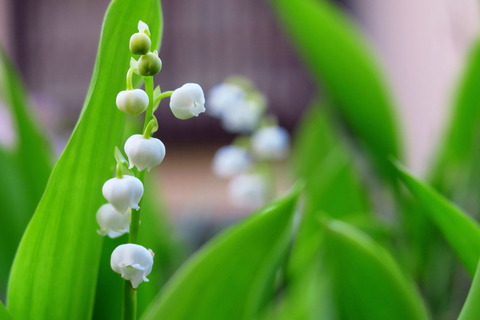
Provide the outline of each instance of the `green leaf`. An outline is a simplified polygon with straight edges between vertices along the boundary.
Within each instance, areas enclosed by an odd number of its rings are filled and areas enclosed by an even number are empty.
[[[392,257],[386,250],[360,231],[345,223],[333,220],[325,223],[325,236],[326,256],[324,261],[328,264],[333,275],[332,283],[335,293],[339,315],[341,319],[370,320],[383,320],[428,319],[427,313],[420,297],[410,280],[402,272]]]
[[[480,318],[480,305],[478,302],[480,299],[480,264],[479,264],[475,273],[475,275],[465,303],[457,320],[474,320]]]
[[[397,165],[398,175],[402,181],[416,199],[418,203],[424,210],[419,212],[427,214],[429,219],[438,227],[447,241],[454,250],[466,268],[472,276],[474,275],[480,255],[480,229],[477,223],[453,204],[439,194],[430,186],[417,180],[399,165]]]
[[[467,180],[471,170],[473,170],[480,158],[480,153],[476,150],[480,142],[480,136],[477,131],[480,126],[480,90],[477,89],[480,85],[480,41],[478,41],[472,50],[464,71],[453,106],[450,124],[449,125],[439,151],[438,160],[431,175],[434,185],[443,191],[447,191],[451,194],[456,193],[456,188],[462,188],[462,183]],[[475,183],[476,186],[480,173],[477,172]],[[464,189],[470,187],[464,184]]]
[[[343,138],[328,116],[327,108],[320,109],[317,105],[312,105],[303,118],[295,141],[296,171],[305,181],[305,204],[301,221],[291,255],[289,268],[290,276],[303,274],[313,255],[317,250],[316,246],[315,235],[318,231],[317,221],[322,217],[327,216],[331,218],[363,221],[371,219],[371,207],[366,194],[366,189],[357,175],[347,147],[343,142]]]
[[[46,134],[40,130],[34,120],[35,116],[28,106],[28,95],[21,80],[14,67],[3,50],[0,50],[0,73],[3,77],[3,84],[7,103],[12,113],[15,124],[15,132],[17,133],[18,143],[16,150],[17,165],[21,168],[21,174],[24,180],[30,201],[27,201],[30,211],[27,217],[29,219],[33,212],[45,188],[46,183],[52,167],[52,152],[51,147],[46,138]]]
[[[0,303],[0,320],[10,320],[12,319],[11,316],[8,311],[2,303],[1,301]]]
[[[353,25],[327,1],[289,0],[272,0],[273,7],[276,11],[283,25],[318,84],[322,84],[327,94],[339,108],[342,114],[350,126],[363,143],[380,171],[389,178],[393,177],[393,171],[387,159],[389,155],[398,156],[400,152],[399,139],[391,100],[385,85],[386,81],[381,75],[378,67],[375,63],[371,53],[366,46]]]
[[[50,177],[44,194],[22,240],[13,265],[9,286],[7,306],[14,318],[23,319],[88,319],[91,315],[102,242],[96,231],[95,212],[104,201],[101,192],[102,184],[112,176],[114,167],[113,149],[115,145],[119,145],[126,116],[118,111],[115,105],[116,94],[125,88],[125,75],[129,65],[130,54],[128,48],[128,42],[131,34],[135,32],[138,20],[147,22],[152,33],[153,47],[158,47],[161,27],[159,2],[154,0],[137,1],[131,0],[114,0],[109,7],[104,22],[96,63],[91,84],[80,119],[65,150],[58,161]]]
[[[143,320],[158,319],[176,320],[181,319],[191,319],[193,314],[198,319],[251,319],[258,313],[266,295],[271,291],[275,275],[282,258],[285,254],[292,234],[293,215],[298,194],[298,190],[279,200],[242,222],[232,227],[212,240],[183,265],[167,285],[162,293],[142,318]]]
[[[37,127],[27,103],[27,94],[14,66],[7,56],[4,50],[0,47],[0,95],[5,101],[10,110],[17,138],[17,143],[13,152],[0,149],[0,174],[2,178],[0,182],[0,198],[2,206],[0,217],[0,223],[5,231],[0,234],[0,254],[2,262],[0,268],[0,291],[5,288],[11,264],[22,235],[39,201],[45,187],[52,165],[51,150],[44,136]]]

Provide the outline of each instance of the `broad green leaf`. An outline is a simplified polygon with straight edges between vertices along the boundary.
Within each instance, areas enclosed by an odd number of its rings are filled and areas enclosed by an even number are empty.
[[[292,153],[293,163],[295,173],[299,178],[306,179],[310,178],[312,173],[316,170],[321,162],[329,155],[332,150],[336,148],[338,140],[338,134],[334,131],[332,118],[326,105],[322,105],[318,102],[313,102],[305,111],[295,133]]]
[[[454,250],[466,268],[472,276],[474,275],[480,255],[480,229],[477,223],[453,204],[439,194],[430,186],[416,179],[400,166],[398,164],[397,168],[399,177],[423,209],[420,213],[427,214],[429,219],[438,227],[447,241]]]
[[[386,81],[381,75],[378,67],[375,63],[371,53],[362,40],[360,35],[349,21],[327,1],[295,0],[272,0],[271,2],[288,34],[297,48],[307,67],[317,82],[323,86],[327,94],[331,98],[355,133],[361,140],[379,169],[389,178],[393,177],[392,165],[386,160],[389,155],[399,156],[400,152],[399,140],[390,97],[385,86]]]
[[[31,217],[45,188],[46,183],[52,167],[52,152],[51,147],[47,141],[46,136],[34,121],[35,116],[28,106],[28,95],[14,65],[9,60],[4,51],[0,49],[0,76],[4,77],[2,82],[7,103],[13,116],[18,142],[15,152],[17,164],[21,169],[20,171],[29,197],[26,201],[30,209],[26,222]]]
[[[11,316],[8,311],[2,303],[1,301],[0,303],[0,320],[10,320],[12,319]]]
[[[2,230],[0,234],[0,298],[4,299],[10,267],[14,257],[17,247],[27,223],[26,219],[28,215],[29,207],[26,193],[19,169],[15,162],[15,156],[4,149],[0,148],[0,182],[0,202],[2,205],[0,211],[0,223]]]
[[[428,319],[427,313],[420,297],[410,280],[402,272],[388,251],[361,232],[348,224],[338,221],[330,221],[325,223],[325,240],[326,256],[324,260],[330,267],[333,275],[332,284],[334,290],[340,319],[371,320],[383,320]]]
[[[5,99],[5,104],[9,107],[17,137],[16,145],[13,153],[1,149],[0,162],[1,172],[0,190],[2,207],[0,217],[0,224],[5,230],[0,237],[0,256],[2,262],[0,268],[0,291],[6,288],[7,279],[13,258],[21,237],[39,201],[45,187],[51,169],[52,163],[50,146],[34,121],[33,111],[27,105],[27,93],[14,66],[7,56],[4,50],[0,47],[0,89],[1,97]]]
[[[457,320],[473,320],[480,319],[480,304],[478,303],[480,300],[480,264],[479,264],[475,273],[475,275],[465,303]]]
[[[478,90],[480,83],[480,40],[474,47],[469,58],[464,71],[453,106],[451,121],[447,129],[439,151],[438,160],[435,164],[433,172],[431,173],[433,185],[438,188],[443,192],[447,192],[447,196],[454,196],[459,197],[458,193],[458,189],[465,192],[471,189],[477,198],[477,188],[480,172],[475,169],[480,158],[480,154],[477,147],[480,142],[480,136],[477,131],[480,126],[480,90]]]
[[[161,27],[159,2],[155,0],[136,1],[132,0],[114,0],[109,7],[104,22],[98,53],[91,84],[80,119],[63,153],[56,164],[50,177],[44,194],[22,240],[13,265],[9,285],[7,308],[15,319],[88,319],[91,315],[102,242],[96,231],[95,212],[104,201],[101,192],[102,184],[112,176],[114,163],[113,150],[115,145],[120,145],[125,117],[115,106],[115,98],[117,93],[125,88],[125,75],[129,66],[130,54],[128,48],[128,42],[131,34],[137,31],[136,27],[139,20],[145,21],[149,26],[152,33],[153,47],[158,47]]]
[[[303,118],[298,130],[294,146],[296,153],[296,171],[305,181],[305,204],[300,225],[292,251],[289,268],[292,276],[304,273],[304,269],[309,263],[316,250],[316,241],[312,240],[318,232],[317,221],[323,216],[339,219],[346,219],[369,220],[371,209],[364,186],[357,175],[348,148],[344,142],[340,133],[333,125],[326,108],[321,109],[316,105],[312,105]]]
[[[143,320],[158,319],[176,320],[181,319],[192,319],[192,314],[197,319],[252,319],[258,312],[266,296],[271,292],[275,275],[279,265],[286,252],[293,229],[293,215],[298,194],[298,190],[277,201],[214,238],[190,259],[183,266],[174,276],[154,303],[142,318]]]

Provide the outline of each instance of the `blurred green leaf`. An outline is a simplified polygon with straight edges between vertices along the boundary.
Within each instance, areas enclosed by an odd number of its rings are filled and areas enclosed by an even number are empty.
[[[473,320],[480,319],[480,304],[478,303],[480,300],[480,264],[479,264],[475,273],[471,287],[468,294],[467,299],[464,305],[458,318],[458,320]]]
[[[271,290],[278,266],[285,255],[293,230],[293,216],[298,194],[298,189],[287,196],[275,202],[246,220],[232,227],[213,239],[198,252],[177,272],[151,307],[142,317],[143,320],[158,319],[192,319],[192,314],[197,319],[252,319],[258,312],[266,296]]]
[[[333,275],[332,284],[335,294],[340,319],[371,320],[396,319],[400,320],[429,319],[421,298],[411,282],[402,272],[392,257],[386,250],[360,231],[343,222],[333,220],[325,223],[325,236],[326,256],[324,261],[328,264]]]
[[[418,212],[426,214],[441,231],[449,244],[454,250],[472,276],[474,275],[480,255],[480,229],[477,223],[453,204],[439,194],[430,186],[417,180],[399,165],[397,165],[398,175],[402,181],[412,194],[424,210]]]
[[[318,232],[317,220],[326,215],[332,218],[343,219],[370,220],[371,205],[369,203],[365,188],[356,173],[351,156],[347,147],[344,143],[341,135],[328,116],[328,112],[326,108],[321,109],[314,103],[303,117],[297,133],[295,143],[296,171],[305,181],[305,204],[301,221],[291,255],[289,270],[290,276],[297,275],[304,273],[304,269],[309,263],[316,250],[317,241],[313,240]]]
[[[28,106],[28,94],[14,66],[9,60],[5,52],[0,49],[0,73],[3,77],[3,81],[5,96],[13,116],[18,142],[15,152],[17,164],[21,169],[21,174],[23,177],[29,198],[27,201],[30,211],[27,217],[27,221],[33,213],[44,190],[52,167],[52,152],[50,144],[47,141],[46,135],[42,130],[38,128],[38,124],[34,120],[34,116]]]
[[[88,319],[91,315],[102,242],[96,231],[95,212],[103,201],[101,191],[102,184],[113,174],[114,159],[112,154],[115,145],[119,144],[123,131],[125,116],[115,108],[115,95],[125,87],[125,75],[129,66],[130,54],[128,48],[128,42],[132,33],[136,32],[138,20],[142,20],[149,24],[154,47],[158,47],[161,27],[159,2],[155,0],[138,1],[128,0],[113,0],[107,12],[104,23],[95,67],[90,87],[80,119],[65,150],[58,161],[49,179],[46,190],[22,240],[13,265],[9,286],[7,307],[16,319]]]
[[[11,316],[8,311],[2,303],[0,301],[0,320],[10,320],[12,319]]]
[[[480,90],[478,90],[480,83],[480,40],[474,46],[465,68],[457,94],[453,104],[453,108],[450,123],[440,146],[439,154],[431,175],[433,185],[450,196],[458,195],[458,188],[463,192],[468,192],[469,188],[474,193],[476,199],[478,192],[478,181],[480,177],[480,171],[476,170],[480,157],[480,153],[477,148],[480,143],[480,136],[478,128],[480,127]],[[468,180],[474,184],[475,188],[471,188],[473,184],[467,185]],[[472,171],[476,173],[472,177]]]
[[[327,95],[339,107],[342,114],[350,126],[361,140],[380,171],[389,178],[393,178],[393,171],[387,157],[391,155],[399,156],[400,150],[398,134],[391,101],[385,85],[386,81],[380,74],[379,69],[372,58],[372,54],[353,25],[327,1],[289,0],[272,0],[271,2],[288,34],[292,40],[315,80],[325,88]]]
[[[0,234],[0,257],[2,262],[0,268],[0,292],[5,288],[9,271],[15,252],[25,228],[36,207],[45,187],[52,166],[51,151],[44,134],[38,129],[27,103],[27,93],[17,72],[15,67],[8,58],[4,50],[0,47],[0,92],[11,112],[17,139],[14,151],[0,150],[0,170],[2,178],[0,182],[0,198],[2,205],[0,217],[0,223],[5,231]]]

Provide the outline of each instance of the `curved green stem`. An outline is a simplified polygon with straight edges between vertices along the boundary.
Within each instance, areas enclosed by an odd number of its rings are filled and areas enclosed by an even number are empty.
[[[137,290],[133,288],[130,282],[129,281],[125,281],[124,294],[125,303],[124,304],[124,311],[123,313],[124,315],[123,319],[126,320],[134,320],[136,319],[137,311]]]
[[[126,89],[129,90],[133,90],[133,75],[134,71],[133,68],[129,68],[129,69],[126,76]]]
[[[155,98],[153,105],[155,105],[159,104],[162,99],[168,97],[170,97],[173,93],[173,91],[166,91],[162,93]]]

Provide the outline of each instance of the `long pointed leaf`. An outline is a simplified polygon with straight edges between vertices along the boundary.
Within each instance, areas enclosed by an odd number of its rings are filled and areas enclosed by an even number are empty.
[[[9,284],[8,301],[7,307],[16,319],[87,319],[91,314],[102,240],[96,233],[95,212],[102,203],[101,187],[104,181],[111,177],[114,161],[112,155],[114,146],[119,144],[123,131],[125,116],[115,108],[115,98],[117,93],[125,88],[125,75],[129,65],[130,54],[128,48],[128,40],[135,31],[139,19],[149,24],[152,33],[153,47],[158,47],[160,32],[159,2],[155,0],[136,1],[132,0],[114,0],[109,7],[104,22],[97,59],[92,80],[81,117],[67,146],[57,163],[48,182],[46,190],[22,240],[15,259]]]
[[[281,258],[286,253],[287,245],[293,230],[292,222],[298,191],[295,192],[271,205],[213,239],[181,268],[172,279],[157,300],[142,318],[143,320],[160,319],[176,320],[181,319],[192,319],[192,314],[197,319],[252,319],[257,313],[266,293],[271,285]]]
[[[325,260],[331,267],[333,272],[333,278],[332,285],[335,289],[339,315],[341,319],[370,320],[383,320],[428,319],[426,310],[419,295],[410,280],[406,278],[392,257],[386,250],[364,234],[348,224],[338,221],[328,221],[326,225],[325,241],[327,253]]]
[[[424,210],[419,212],[425,213],[441,231],[449,244],[454,250],[472,276],[474,275],[480,255],[480,229],[477,223],[452,203],[443,197],[427,184],[420,182],[399,166],[397,166],[399,177],[415,198]]]
[[[0,320],[11,320],[11,316],[8,311],[2,303],[0,301]]]
[[[480,319],[480,304],[478,303],[480,300],[480,264],[479,264],[476,271],[474,278],[465,303],[457,320],[469,320]]]
[[[327,96],[332,98],[351,127],[360,138],[378,168],[389,178],[393,177],[393,170],[387,160],[388,155],[400,155],[399,139],[391,100],[384,84],[385,80],[380,74],[378,66],[374,62],[372,55],[351,23],[327,1],[295,0],[272,0],[272,4],[291,39],[317,82],[323,85],[327,92]]]

